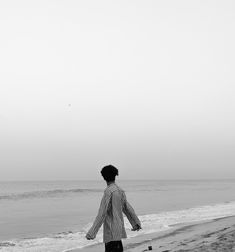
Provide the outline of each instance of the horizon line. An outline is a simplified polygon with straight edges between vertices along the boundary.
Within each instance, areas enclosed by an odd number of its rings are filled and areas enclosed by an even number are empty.
[[[235,178],[181,178],[171,179],[161,178],[159,179],[118,179],[115,181],[214,181],[231,180],[235,180]],[[16,180],[7,180],[0,180],[0,182],[57,182],[61,181],[65,182],[74,181],[96,181],[96,182],[100,181],[104,181],[102,178],[100,179],[41,179],[43,180],[34,179],[20,180],[22,179]]]

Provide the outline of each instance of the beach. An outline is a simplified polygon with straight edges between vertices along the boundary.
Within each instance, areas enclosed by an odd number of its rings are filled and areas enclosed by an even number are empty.
[[[151,246],[153,251],[160,252],[185,252],[189,251],[194,252],[209,252],[216,251],[231,252],[235,251],[235,216],[230,217],[220,218],[212,220],[194,223],[190,223],[178,225],[171,229],[167,231],[154,233],[149,235],[140,236],[132,239],[127,239],[123,241],[124,247],[124,251],[133,252],[148,251],[148,247]],[[95,252],[104,251],[103,244],[100,244],[88,247],[82,249],[70,250],[70,252]]]
[[[104,247],[102,243],[102,227],[98,232],[95,241],[88,241],[85,236],[96,216],[106,184],[102,180],[98,181],[39,181],[17,182],[0,182],[0,222],[1,226],[0,233],[0,252],[42,252],[91,251],[95,252],[104,251]],[[125,190],[128,201],[134,208],[142,224],[142,229],[138,232],[132,232],[130,223],[124,218],[128,239],[123,240],[125,251],[144,251],[150,244],[155,251],[174,250],[181,249],[182,244],[187,243],[182,249],[187,249],[191,246],[200,246],[199,241],[205,240],[204,245],[208,245],[208,239],[200,238],[200,234],[214,232],[213,230],[226,228],[231,224],[231,228],[235,222],[233,218],[229,217],[235,215],[235,200],[234,196],[235,186],[234,180],[216,180],[212,181],[198,180],[180,180],[176,181],[140,180],[132,181],[118,180],[117,184]],[[227,228],[225,232],[231,230]],[[190,242],[194,240],[199,242]],[[215,237],[211,236],[216,241]]]

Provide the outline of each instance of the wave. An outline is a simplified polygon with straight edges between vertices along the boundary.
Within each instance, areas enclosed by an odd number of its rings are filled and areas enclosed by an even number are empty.
[[[170,229],[177,224],[189,223],[201,221],[211,220],[224,217],[233,216],[235,212],[235,202],[227,202],[227,203],[212,205],[203,206],[181,210],[164,212],[159,213],[139,216],[143,229],[138,232],[131,232],[131,226],[125,217],[125,224],[127,232],[129,238],[136,236],[162,231]],[[92,223],[88,223],[83,229],[76,232],[63,232],[50,237],[25,239],[18,240],[4,241],[0,243],[0,248],[1,252],[43,252],[47,251],[54,252],[68,251],[72,249],[81,248],[102,242],[102,228],[98,233],[96,239],[93,241],[88,241],[85,239],[85,235]]]
[[[77,188],[73,189],[58,189],[50,190],[34,191],[19,193],[15,193],[3,195],[0,195],[0,201],[3,200],[20,200],[25,199],[40,198],[59,197],[65,196],[70,194],[85,193],[89,193],[100,192],[103,190],[95,189],[86,189]]]

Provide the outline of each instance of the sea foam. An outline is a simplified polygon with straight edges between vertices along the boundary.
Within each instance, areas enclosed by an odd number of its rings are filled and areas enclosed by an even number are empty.
[[[227,202],[227,203],[212,205],[203,206],[192,208],[174,211],[162,212],[158,213],[139,216],[142,224],[142,230],[138,232],[131,232],[131,227],[126,218],[125,219],[125,224],[129,238],[140,235],[166,230],[172,228],[173,225],[184,223],[190,223],[199,221],[210,220],[234,215],[235,211],[235,202]],[[95,240],[93,241],[88,241],[84,238],[87,231],[90,227],[92,223],[88,223],[83,229],[78,232],[66,232],[60,233],[50,237],[39,238],[29,239],[25,239],[6,241],[0,243],[0,248],[1,252],[64,252],[76,248],[80,248],[101,242],[102,242],[102,230],[99,231]]]

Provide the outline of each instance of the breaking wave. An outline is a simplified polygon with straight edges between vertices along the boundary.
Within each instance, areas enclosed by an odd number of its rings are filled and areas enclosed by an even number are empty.
[[[170,229],[176,224],[189,223],[200,221],[211,220],[215,219],[234,215],[235,211],[235,202],[228,202],[221,204],[211,205],[196,207],[182,210],[161,212],[161,213],[145,215],[139,216],[142,224],[142,230],[137,233],[135,232],[131,232],[131,228],[126,218],[125,219],[125,225],[127,229],[127,233],[129,238],[136,236],[162,231]],[[61,252],[65,252],[77,248],[82,248],[94,244],[98,243],[102,241],[102,230],[99,231],[95,240],[93,241],[88,241],[84,238],[87,231],[91,225],[89,222],[83,229],[76,232],[71,232],[71,231],[59,233],[59,234],[50,237],[38,238],[32,238],[4,241],[0,243],[0,248],[1,252]]]
[[[61,197],[72,194],[87,193],[101,192],[103,190],[95,189],[86,189],[76,188],[74,189],[58,189],[50,190],[34,191],[19,193],[15,193],[3,195],[0,195],[0,201],[3,200],[20,200],[24,199],[41,198],[57,197]]]

